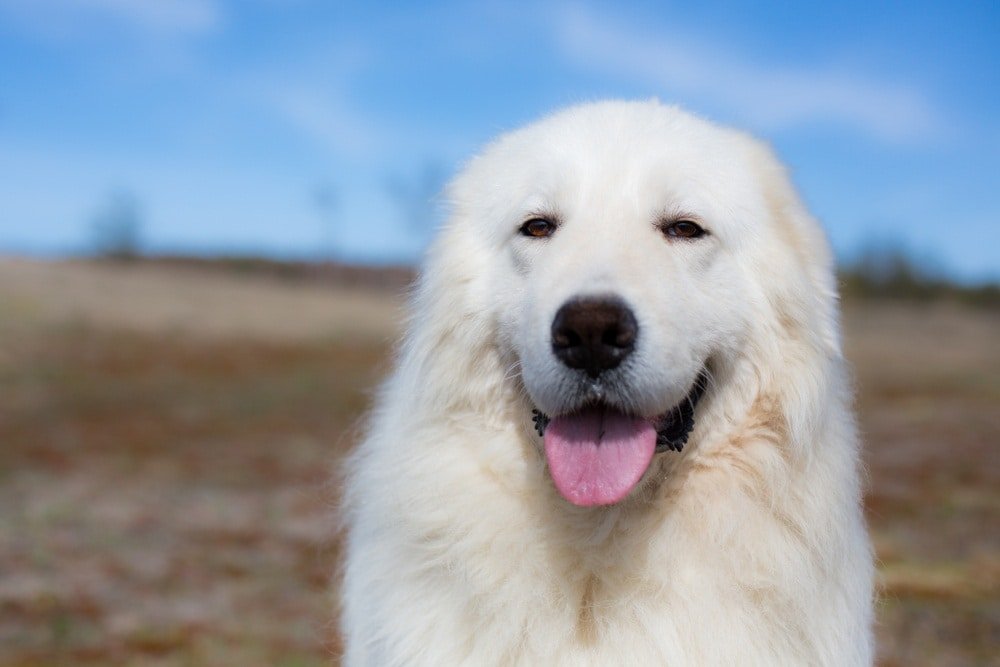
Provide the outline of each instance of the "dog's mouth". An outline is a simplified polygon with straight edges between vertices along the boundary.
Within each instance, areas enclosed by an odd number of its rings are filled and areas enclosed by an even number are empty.
[[[706,390],[708,380],[707,371],[702,370],[684,399],[670,410],[654,419],[630,415],[604,403],[594,403],[574,412],[550,418],[537,410],[533,411],[536,431],[543,437],[545,453],[550,473],[557,489],[566,500],[578,506],[597,506],[614,504],[625,498],[642,478],[656,453],[667,451],[681,451],[694,425],[695,408]]]

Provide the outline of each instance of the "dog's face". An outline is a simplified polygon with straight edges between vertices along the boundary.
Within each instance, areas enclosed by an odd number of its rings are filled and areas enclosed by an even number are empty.
[[[677,415],[694,405],[718,361],[739,358],[756,318],[765,317],[776,292],[765,282],[796,261],[795,232],[776,212],[768,181],[784,177],[761,164],[762,149],[753,140],[655,103],[635,104],[609,103],[572,109],[503,138],[475,160],[453,186],[451,193],[481,251],[484,299],[489,301],[501,347],[518,368],[525,390],[542,417],[546,455],[555,484],[569,501],[582,505],[611,504],[624,498],[641,478],[657,449],[665,449],[664,429],[676,428]]]

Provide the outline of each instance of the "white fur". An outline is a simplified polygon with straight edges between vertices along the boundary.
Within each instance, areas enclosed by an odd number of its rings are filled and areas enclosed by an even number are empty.
[[[432,248],[412,302],[412,318],[395,370],[383,388],[366,437],[349,460],[346,495],[347,541],[341,613],[346,665],[831,665],[871,665],[872,555],[859,504],[858,446],[840,343],[831,256],[821,229],[805,210],[770,149],[753,139],[655,102],[607,102],[571,108],[499,139],[469,164],[450,187],[451,215]],[[637,489],[617,506],[580,509],[555,492],[530,415],[533,406],[555,415],[579,404],[578,377],[553,357],[549,340],[553,313],[570,296],[615,292],[633,306],[639,325],[638,348],[614,375],[610,400],[636,415],[658,415],[683,398],[704,362],[712,370],[712,385],[697,409],[695,429],[683,453],[659,453]],[[655,223],[678,216],[697,218],[711,234],[694,242],[666,238]],[[557,217],[561,225],[550,239],[532,239],[517,233],[520,225],[538,212]]]

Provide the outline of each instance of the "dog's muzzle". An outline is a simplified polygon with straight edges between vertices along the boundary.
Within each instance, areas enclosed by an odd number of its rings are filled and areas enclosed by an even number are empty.
[[[657,424],[656,452],[674,451],[681,452],[695,424],[695,415],[696,407],[706,391],[708,383],[708,372],[705,368],[697,377],[691,389],[684,399],[660,418]],[[544,436],[545,430],[550,421],[550,417],[538,410],[532,409],[532,418],[534,427],[539,436]]]

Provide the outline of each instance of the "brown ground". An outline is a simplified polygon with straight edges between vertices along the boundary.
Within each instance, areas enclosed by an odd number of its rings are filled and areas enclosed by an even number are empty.
[[[0,260],[0,665],[321,665],[336,649],[326,590],[338,556],[331,523],[337,493],[328,472],[351,441],[351,426],[387,365],[387,349],[399,319],[398,300],[385,294],[165,267],[58,264]],[[881,565],[880,652],[882,665],[1000,665],[1000,459],[994,450],[1000,435],[1000,313],[949,308],[855,304],[847,308],[845,341],[858,373],[860,413],[870,472],[868,511]]]

